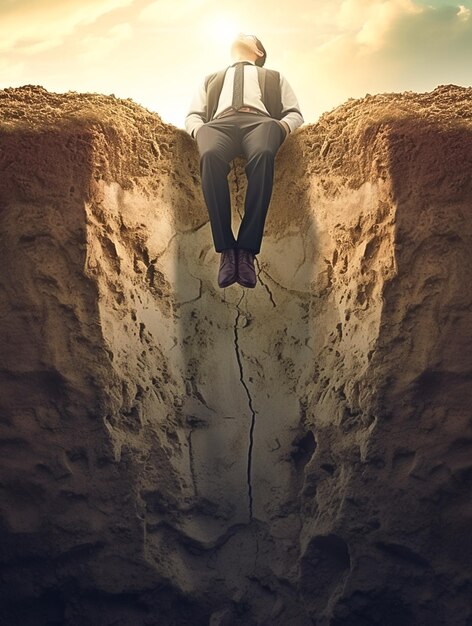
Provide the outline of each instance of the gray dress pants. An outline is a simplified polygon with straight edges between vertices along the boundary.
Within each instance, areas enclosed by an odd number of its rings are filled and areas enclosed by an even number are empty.
[[[260,250],[266,216],[272,193],[275,156],[287,133],[280,122],[271,117],[248,112],[236,112],[223,117],[211,120],[199,128],[196,134],[196,140],[200,155],[200,170],[203,193],[208,210],[215,249],[218,253],[227,248],[243,248],[258,254]],[[238,155],[244,156],[247,161],[245,168],[247,184],[244,213],[236,240],[231,227],[231,206],[228,179],[231,161]]]

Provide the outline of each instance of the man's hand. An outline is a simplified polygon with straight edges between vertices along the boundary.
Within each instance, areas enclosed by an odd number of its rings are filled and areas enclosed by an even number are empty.
[[[284,140],[288,137],[288,135],[290,132],[290,128],[288,124],[285,121],[281,120],[277,120],[282,127],[283,127],[285,131],[285,135]]]
[[[204,124],[202,124],[202,125],[196,128],[193,132],[193,138],[196,139],[197,134],[200,129]]]

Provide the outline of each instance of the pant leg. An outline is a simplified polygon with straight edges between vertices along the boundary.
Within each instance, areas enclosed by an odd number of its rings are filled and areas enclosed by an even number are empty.
[[[256,254],[260,251],[265,221],[272,193],[275,157],[285,137],[285,132],[281,125],[273,118],[264,118],[255,125],[251,125],[243,135],[241,142],[243,153],[247,160],[245,170],[248,182],[245,203],[245,210],[237,238],[237,247],[251,250]]]
[[[240,150],[238,129],[221,119],[211,121],[201,127],[196,134],[196,139],[200,155],[200,170],[203,193],[209,213],[211,228],[215,249],[218,253],[227,248],[236,247],[237,243],[231,228],[231,203],[227,177],[230,170],[230,163]]]

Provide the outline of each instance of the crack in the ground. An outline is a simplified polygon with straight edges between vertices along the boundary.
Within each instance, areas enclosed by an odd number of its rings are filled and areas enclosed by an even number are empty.
[[[256,256],[255,262],[258,268],[258,278],[261,284],[266,290],[268,294],[273,307],[277,306],[272,293],[268,285],[262,280],[261,275],[262,268],[258,261]]]
[[[303,258],[298,265],[293,273],[293,276],[295,276],[301,267],[305,264],[306,260],[307,252],[308,247],[307,240],[304,233],[300,230],[300,235],[302,239],[303,243]]]
[[[152,261],[153,263],[160,259],[168,250],[173,241],[176,237],[184,235],[190,233],[195,233],[209,223],[209,218],[202,223],[192,227],[185,229],[181,230],[177,229],[169,239],[166,245],[155,257]]]
[[[240,381],[244,388],[248,398],[248,402],[251,413],[251,423],[249,433],[249,444],[248,453],[247,476],[248,491],[249,505],[249,519],[253,520],[253,500],[251,475],[252,463],[252,454],[254,442],[254,436],[255,418],[256,414],[252,404],[252,398],[248,387],[244,379],[244,374],[242,362],[239,345],[238,324],[241,312],[239,305],[246,292],[244,291],[236,305],[237,313],[234,326],[234,338],[235,350],[240,373]]]
[[[192,436],[194,428],[191,426],[187,437],[187,441],[189,448],[189,467],[195,496],[199,496],[198,491],[197,483],[195,475],[194,461],[194,457],[192,443]]]
[[[203,288],[203,281],[200,277],[195,276],[190,272],[188,272],[192,278],[199,281],[199,292],[197,296],[191,299],[184,301],[175,303],[175,308],[177,309],[182,306],[187,304],[192,303],[202,298]]]
[[[258,529],[255,534],[256,547],[254,563],[253,569],[255,573],[256,572],[258,571],[258,567],[259,547],[259,534]]]
[[[291,289],[284,286],[274,279],[263,266],[260,271],[260,272],[265,274],[271,281],[281,289],[289,293],[299,296],[305,296],[309,295],[309,291],[303,291],[295,289]]]
[[[169,239],[166,245],[160,252],[156,254],[155,259],[152,261],[154,262],[158,261],[168,250],[173,241],[177,236],[181,234],[179,231],[176,231]]]
[[[216,415],[216,412],[207,402],[201,391],[199,390],[195,380],[192,375],[187,379],[191,392],[192,396],[196,398],[202,405],[204,405],[207,410],[215,415]]]

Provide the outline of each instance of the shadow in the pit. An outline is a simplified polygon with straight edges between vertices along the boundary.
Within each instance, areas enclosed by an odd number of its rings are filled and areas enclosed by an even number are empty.
[[[120,537],[112,535],[116,520],[128,515],[126,504],[131,488],[126,472],[119,475],[105,425],[100,422],[104,403],[98,392],[100,375],[110,371],[108,357],[102,346],[96,290],[84,272],[87,262],[87,218],[84,204],[90,201],[94,132],[83,122],[59,123],[53,129],[37,131],[26,128],[0,133],[0,153],[3,164],[0,180],[0,245],[1,249],[0,290],[2,297],[0,404],[2,449],[0,475],[2,498],[0,514],[0,546],[2,577],[0,606],[1,624],[34,624],[40,626],[75,622],[75,611],[83,589],[100,589],[100,580],[90,583],[92,564],[99,561],[104,546],[113,544],[114,554],[125,553]],[[111,492],[119,510],[115,519],[110,508],[106,525],[95,524],[90,507],[76,504],[109,500]],[[130,565],[113,564],[115,580],[126,581]],[[96,623],[97,616],[81,611],[82,623]],[[129,546],[130,532],[124,541]]]
[[[198,185],[198,207],[188,205],[188,213],[197,212],[200,224],[196,227],[176,225],[181,234],[175,256],[175,286],[179,298],[175,312],[179,329],[178,347],[187,391],[181,411],[188,433],[188,463],[195,494],[195,508],[191,511],[195,527],[205,527],[208,538],[215,541],[236,524],[246,524],[254,518],[269,524],[283,516],[295,535],[299,491],[304,467],[317,447],[313,434],[305,425],[306,383],[313,356],[310,331],[311,284],[314,270],[314,253],[317,249],[316,233],[309,204],[308,177],[299,138],[292,136],[282,145],[276,156],[274,184],[260,253],[256,257],[257,286],[253,290],[235,284],[223,290],[217,283],[220,255],[215,251],[201,187],[198,150],[194,140],[182,138],[181,150],[188,150],[189,175]],[[228,178],[232,201],[233,231],[236,238],[243,211],[247,183],[244,157],[240,154],[233,162]],[[201,219],[202,209],[207,217],[205,223]]]

